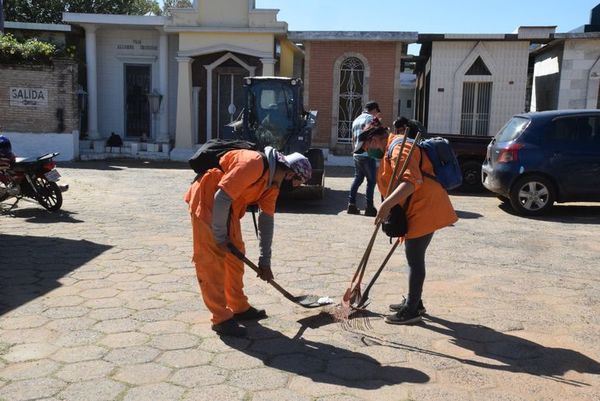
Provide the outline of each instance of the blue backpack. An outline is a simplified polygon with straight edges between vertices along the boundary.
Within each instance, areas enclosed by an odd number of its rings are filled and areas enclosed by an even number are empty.
[[[458,161],[449,141],[444,138],[438,137],[425,140],[419,142],[418,145],[421,150],[424,150],[432,165],[435,175],[428,174],[422,170],[422,158],[419,166],[423,175],[437,181],[447,190],[451,190],[459,187],[462,183],[462,172]],[[388,159],[390,158],[394,147],[402,142],[402,138],[397,138],[391,144],[388,151]],[[411,143],[410,138],[406,141]]]

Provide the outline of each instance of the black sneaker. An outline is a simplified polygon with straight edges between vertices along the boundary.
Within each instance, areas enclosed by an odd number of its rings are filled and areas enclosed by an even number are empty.
[[[222,336],[241,337],[245,337],[247,334],[247,329],[239,324],[232,318],[218,324],[213,324],[212,329],[217,333]]]
[[[385,318],[385,322],[389,324],[394,324],[401,325],[418,323],[422,320],[422,316],[417,312],[410,312],[409,307],[405,307],[399,311],[395,314],[389,315]]]
[[[267,316],[266,311],[263,309],[257,309],[251,306],[249,309],[244,312],[234,314],[234,319],[238,321],[242,321],[257,320],[265,319]]]
[[[397,304],[390,304],[389,307],[390,311],[394,312],[398,312],[399,311],[405,307],[407,301],[405,297],[403,297],[403,301],[401,303]],[[422,316],[426,313],[426,309],[423,304],[422,300],[420,300],[418,306],[417,310],[418,314]]]
[[[365,216],[371,217],[375,217],[377,214],[377,209],[374,207],[367,207],[364,213]]]
[[[360,215],[360,210],[353,204],[349,204],[347,209],[347,213],[350,214],[356,215]]]

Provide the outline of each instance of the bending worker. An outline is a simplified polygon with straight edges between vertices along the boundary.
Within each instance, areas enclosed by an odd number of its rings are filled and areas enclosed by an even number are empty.
[[[264,154],[250,150],[233,150],[226,153],[219,159],[220,169],[214,168],[210,169],[193,183],[185,196],[185,201],[189,204],[193,233],[193,259],[204,303],[212,315],[212,329],[221,335],[242,337],[246,335],[246,328],[240,325],[240,321],[263,319],[267,313],[250,305],[243,289],[244,264],[228,251],[227,245],[231,243],[245,254],[244,242],[242,238],[240,221],[249,205],[256,204],[260,207],[258,225],[260,256],[259,260],[260,278],[266,281],[273,279],[270,263],[276,201],[283,181],[291,181],[293,186],[298,186],[309,179],[312,173],[311,166],[307,158],[297,152],[286,156],[267,146]]]
[[[455,223],[458,219],[445,189],[434,178],[426,177],[425,173],[430,176],[434,175],[432,164],[423,152],[417,147],[409,160],[407,169],[400,179],[400,184],[388,195],[386,191],[397,161],[402,166],[414,142],[408,140],[398,161],[401,145],[394,146],[391,157],[386,156],[395,136],[389,135],[386,129],[380,127],[361,132],[354,153],[366,152],[373,157],[383,159],[378,174],[377,182],[379,191],[385,199],[380,206],[374,224],[382,223],[388,216],[395,205],[401,205],[406,213],[408,230],[405,236],[405,253],[409,268],[408,297],[399,303],[390,305],[390,310],[395,313],[386,317],[386,323],[395,324],[411,324],[420,321],[425,311],[421,297],[425,278],[425,254],[435,231]],[[409,125],[409,131],[416,128]]]

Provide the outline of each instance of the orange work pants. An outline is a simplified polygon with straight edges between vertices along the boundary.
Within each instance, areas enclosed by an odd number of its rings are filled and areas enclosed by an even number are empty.
[[[194,252],[193,259],[203,300],[207,308],[212,314],[212,323],[217,324],[232,318],[234,313],[244,312],[250,308],[247,298],[243,291],[243,280],[244,266],[242,262],[229,252],[224,252],[217,246],[210,226],[204,221],[192,214],[192,223]],[[245,252],[244,245],[242,240],[240,223],[239,219],[232,217],[230,225],[230,240],[240,251]]]

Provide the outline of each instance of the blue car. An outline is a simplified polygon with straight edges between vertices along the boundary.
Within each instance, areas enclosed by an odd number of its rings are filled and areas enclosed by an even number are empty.
[[[511,204],[512,208],[520,215],[542,215],[556,202],[589,201],[600,201],[600,110],[556,110],[515,115],[498,133],[488,146],[486,158],[482,167],[482,182],[487,189],[497,194],[500,199]]]

